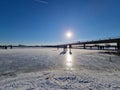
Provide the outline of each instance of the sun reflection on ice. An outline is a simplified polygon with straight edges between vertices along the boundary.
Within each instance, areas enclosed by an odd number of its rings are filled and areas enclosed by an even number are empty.
[[[67,69],[70,69],[71,71],[73,63],[72,58],[72,56],[69,51],[70,51],[69,48],[66,54],[66,63]]]
[[[70,54],[67,54],[67,61],[66,65],[69,67],[73,66],[72,65],[72,58]]]

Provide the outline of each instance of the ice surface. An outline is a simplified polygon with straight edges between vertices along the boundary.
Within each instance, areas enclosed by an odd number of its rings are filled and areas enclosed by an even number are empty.
[[[54,48],[49,49],[47,48],[42,48],[36,49],[32,48],[30,49],[20,49],[4,50],[0,50],[0,90],[120,90],[120,57],[118,56],[106,54],[98,53],[98,51],[96,50],[84,50],[76,49],[72,50],[72,55],[71,53],[70,55],[68,50],[65,54],[59,54],[62,52],[62,48],[58,50]]]

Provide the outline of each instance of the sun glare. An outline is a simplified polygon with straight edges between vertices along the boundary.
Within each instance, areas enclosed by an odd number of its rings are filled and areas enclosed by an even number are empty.
[[[66,65],[69,67],[73,66],[72,65],[72,58],[70,54],[67,54],[67,61]]]
[[[66,62],[67,68],[72,68],[72,63],[73,65],[72,58],[72,54],[71,56],[69,52],[70,52],[69,48],[66,55]]]
[[[71,38],[72,36],[72,32],[67,32],[66,35],[67,38]]]

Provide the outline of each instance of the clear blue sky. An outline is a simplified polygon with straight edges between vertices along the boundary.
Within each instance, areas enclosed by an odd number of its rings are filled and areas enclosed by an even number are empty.
[[[51,44],[69,42],[97,39],[102,38],[120,36],[120,0],[0,0],[0,44],[4,43],[11,44]],[[64,35],[66,31],[71,30],[74,34],[73,38],[70,40],[66,39],[65,35]]]

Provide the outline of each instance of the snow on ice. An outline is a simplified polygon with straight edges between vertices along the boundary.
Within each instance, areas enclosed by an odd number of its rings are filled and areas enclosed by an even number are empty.
[[[120,58],[119,56],[104,54],[100,53],[96,50],[91,50],[93,51],[87,50],[80,50],[76,49],[72,50],[72,54],[70,57],[67,53],[63,55],[59,55],[62,50],[62,49],[57,50],[55,49],[12,49],[14,50],[10,50],[4,51],[6,50],[1,50],[0,55],[0,90],[120,90]]]

